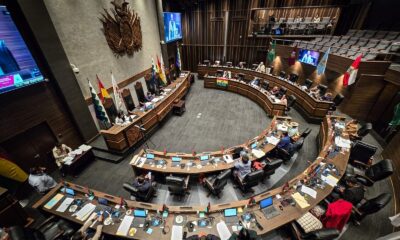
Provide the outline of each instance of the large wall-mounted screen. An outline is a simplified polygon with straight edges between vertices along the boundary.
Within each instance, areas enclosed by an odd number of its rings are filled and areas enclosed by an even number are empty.
[[[164,12],[164,27],[165,41],[166,43],[174,41],[180,39],[182,39],[181,17],[181,13],[169,12]]]
[[[43,81],[45,80],[39,69],[20,33],[12,19],[6,7],[7,6],[0,5],[0,94]]]
[[[301,62],[315,66],[317,65],[319,56],[319,52],[315,51],[313,51],[306,49],[300,49],[299,51],[298,60]]]

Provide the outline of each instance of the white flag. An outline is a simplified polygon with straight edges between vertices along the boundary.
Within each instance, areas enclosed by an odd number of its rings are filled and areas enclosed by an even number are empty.
[[[117,112],[118,112],[122,111],[126,113],[127,112],[124,104],[122,98],[121,93],[114,77],[112,71],[111,74],[111,78],[113,90],[114,99],[115,105]]]

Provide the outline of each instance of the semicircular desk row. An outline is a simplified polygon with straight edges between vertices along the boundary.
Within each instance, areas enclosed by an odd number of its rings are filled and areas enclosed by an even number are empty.
[[[327,114],[333,102],[325,101],[316,99],[307,92],[302,90],[300,86],[280,77],[264,73],[249,69],[233,67],[214,66],[198,65],[199,78],[204,78],[205,82],[204,83],[205,87],[216,88],[222,89],[222,87],[212,82],[213,78],[208,78],[208,76],[215,76],[218,70],[231,71],[232,75],[244,74],[244,81],[248,82],[256,78],[264,79],[270,81],[270,86],[274,85],[287,88],[287,94],[296,96],[296,106],[299,106],[299,109],[306,118],[312,120],[322,120]],[[240,85],[239,87],[234,83],[231,87],[228,82],[228,85],[225,90],[239,93],[250,98],[260,98],[260,96],[255,96],[247,89],[242,90]],[[269,103],[268,102],[267,107],[270,115],[277,115],[276,112],[283,113],[277,104]],[[257,102],[263,106],[262,102],[257,100]],[[271,109],[272,105],[277,108]]]
[[[190,72],[182,72],[184,76],[179,78],[169,85],[164,88],[166,94],[157,98],[152,109],[145,111],[136,108],[132,113],[136,116],[132,122],[126,125],[114,125],[109,129],[99,131],[104,138],[109,149],[116,151],[122,152],[128,149],[144,138],[144,134],[139,130],[138,125],[146,129],[145,132],[147,132],[161,122],[173,108],[173,103],[177,100],[182,99],[188,91],[190,87]]]
[[[106,203],[113,213],[107,222],[112,224],[105,225],[102,230],[105,234],[133,239],[182,239],[182,231],[187,231],[186,224],[193,221],[196,231],[188,232],[187,236],[200,233],[219,235],[223,239],[236,230],[240,218],[249,229],[255,230],[260,236],[300,217],[329,195],[332,191],[334,184],[326,179],[333,179],[337,181],[344,175],[349,157],[349,149],[336,146],[336,138],[348,139],[348,134],[343,130],[345,125],[345,117],[327,116],[321,124],[318,142],[321,150],[315,161],[301,173],[282,186],[256,195],[253,198],[208,206],[206,204],[195,206],[169,206],[133,201],[127,200],[122,202],[122,198],[67,182],[58,185],[35,204],[34,208],[40,208],[46,212],[80,224],[84,224],[85,216],[80,210],[91,207],[96,210],[104,209]],[[259,201],[269,197],[273,197],[273,204],[280,214],[272,218],[267,218],[260,209]],[[138,227],[134,224],[136,219],[129,210],[131,209],[139,210],[145,213],[149,226]],[[67,206],[63,205],[67,197],[75,199],[81,199],[81,205],[75,213]],[[233,210],[237,210],[237,222],[230,224],[225,222],[225,210]],[[75,191],[75,196],[67,196],[62,190],[65,186]],[[197,220],[210,219],[208,226],[204,227],[197,225]],[[242,216],[248,216],[252,216],[249,223]],[[283,204],[291,198],[293,204]],[[300,190],[307,185],[310,191]],[[305,184],[301,187],[297,184],[301,181]],[[125,207],[115,207],[123,203]],[[91,227],[95,228],[96,224]]]

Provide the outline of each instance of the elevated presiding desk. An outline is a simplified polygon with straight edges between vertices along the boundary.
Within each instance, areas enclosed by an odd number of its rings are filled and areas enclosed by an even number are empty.
[[[263,192],[248,199],[212,205],[203,204],[196,206],[169,206],[125,200],[105,193],[67,182],[59,185],[47,194],[33,206],[39,208],[48,213],[81,224],[87,220],[80,210],[91,207],[90,211],[86,215],[92,212],[103,211],[108,212],[105,217],[105,225],[102,230],[104,234],[131,239],[182,239],[183,232],[187,232],[187,236],[201,233],[217,235],[224,239],[233,232],[238,230],[239,219],[247,228],[254,230],[260,235],[267,233],[300,217],[324,199],[331,193],[336,182],[344,175],[349,156],[348,135],[344,130],[344,117],[328,116],[321,124],[319,140],[321,150],[315,161],[301,173],[280,187]],[[259,201],[272,196],[273,205],[280,214],[268,219],[261,210]],[[144,212],[145,220],[143,224],[136,226],[135,219],[140,217],[133,215],[131,210],[138,210]],[[228,209],[236,209],[237,215],[233,222],[227,222],[224,211]],[[60,208],[66,198],[72,198],[73,202],[69,205]],[[74,195],[69,195],[63,192],[63,187],[74,191]],[[207,221],[206,226],[200,226],[200,221]],[[70,209],[78,204],[78,209]],[[97,228],[95,223],[91,228]],[[195,231],[190,231],[192,226]]]
[[[200,78],[210,76],[215,76],[217,70],[231,71],[232,76],[239,74],[244,74],[244,81],[249,82],[255,78],[264,79],[270,82],[270,86],[287,87],[287,95],[294,95],[296,98],[296,105],[306,118],[312,120],[322,120],[326,116],[328,112],[330,107],[332,106],[332,102],[320,100],[315,98],[305,91],[297,84],[295,84],[287,80],[271,74],[268,74],[245,68],[230,67],[218,66],[214,66],[198,65],[198,72]]]
[[[249,140],[245,143],[226,149],[222,149],[218,151],[198,153],[172,153],[162,152],[150,149],[142,150],[136,155],[132,159],[130,163],[135,173],[139,170],[145,171],[149,171],[167,174],[178,174],[193,175],[217,172],[233,168],[234,164],[233,153],[235,149],[240,148],[249,149],[249,157],[251,161],[263,159],[265,155],[273,149],[274,149],[279,140],[280,128],[287,128],[292,120],[290,117],[280,117],[278,116],[273,118],[271,124],[257,136]]]
[[[157,98],[152,109],[145,111],[142,109],[135,109],[132,114],[136,116],[132,122],[126,125],[114,125],[109,129],[99,131],[104,138],[109,149],[117,151],[122,151],[134,145],[142,139],[145,136],[137,126],[141,126],[148,131],[162,121],[173,108],[174,101],[182,99],[185,95],[190,87],[190,72],[181,72],[185,76],[177,78],[177,80],[164,88],[166,94]]]
[[[286,105],[280,103],[280,100],[276,99],[268,93],[268,91],[260,87],[250,85],[246,82],[235,79],[219,78],[211,76],[204,76],[204,88],[213,88],[232,92],[237,93],[244,96],[249,98],[257,103],[271,116],[280,116],[284,115]]]

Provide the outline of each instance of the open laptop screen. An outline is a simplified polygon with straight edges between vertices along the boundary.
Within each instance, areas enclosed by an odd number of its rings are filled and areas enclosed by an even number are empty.
[[[260,201],[260,208],[262,209],[272,205],[273,204],[273,200],[272,196],[267,198],[266,198]]]
[[[148,153],[147,155],[146,153],[146,158],[149,159],[154,159],[155,155],[154,157],[154,154]]]
[[[225,209],[224,212],[224,216],[226,217],[237,216],[237,209],[235,208],[231,208],[229,209]]]
[[[146,217],[146,211],[144,210],[134,210],[134,216],[137,217]]]

